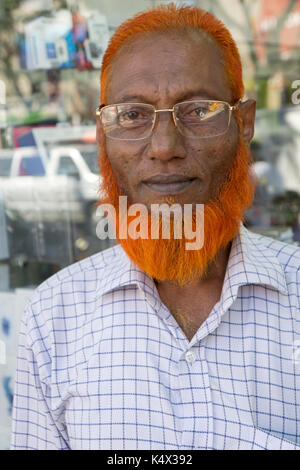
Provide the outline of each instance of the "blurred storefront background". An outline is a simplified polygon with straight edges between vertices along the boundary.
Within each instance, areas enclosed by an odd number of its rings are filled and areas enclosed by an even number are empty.
[[[98,219],[95,204],[100,197],[94,110],[99,104],[99,75],[101,60],[110,36],[122,21],[137,12],[163,2],[147,0],[2,0],[0,4],[0,356],[0,449],[7,449],[9,445],[10,423],[19,321],[27,299],[35,287],[48,277],[65,266],[112,245],[113,241],[98,239],[95,229]],[[252,144],[252,153],[258,182],[254,205],[247,211],[246,224],[250,229],[287,242],[300,245],[300,0],[197,0],[174,3],[193,4],[212,12],[222,20],[231,31],[238,44],[243,62],[246,97],[257,99],[257,114],[255,134]]]

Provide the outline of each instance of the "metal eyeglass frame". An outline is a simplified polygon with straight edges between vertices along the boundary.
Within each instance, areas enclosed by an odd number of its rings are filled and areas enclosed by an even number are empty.
[[[101,116],[103,109],[113,106],[130,105],[130,104],[137,105],[144,105],[151,106],[154,110],[154,117],[153,121],[152,126],[147,136],[135,139],[120,139],[115,137],[107,136],[109,138],[115,140],[134,141],[138,140],[142,140],[151,136],[156,123],[156,119],[157,113],[162,112],[171,112],[173,117],[174,124],[178,131],[183,135],[177,125],[176,120],[179,120],[179,118],[175,116],[175,112],[174,111],[175,107],[183,103],[204,102],[213,102],[226,104],[228,107],[230,112],[229,117],[227,129],[222,133],[206,137],[202,136],[190,137],[188,138],[193,138],[197,139],[214,137],[225,134],[228,129],[230,124],[232,111],[235,111],[241,103],[243,99],[239,99],[234,105],[230,105],[228,102],[219,100],[214,100],[196,99],[198,100],[193,100],[176,103],[173,108],[158,109],[160,110],[155,109],[153,105],[146,103],[129,102],[127,103],[119,103],[108,105],[103,104],[96,108],[95,114],[101,118]]]

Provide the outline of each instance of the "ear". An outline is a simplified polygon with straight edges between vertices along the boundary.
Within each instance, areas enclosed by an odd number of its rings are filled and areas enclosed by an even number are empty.
[[[252,140],[254,133],[254,128],[256,108],[256,101],[252,99],[250,99],[240,104],[240,114],[242,121],[242,131],[245,143],[249,145],[251,140]]]

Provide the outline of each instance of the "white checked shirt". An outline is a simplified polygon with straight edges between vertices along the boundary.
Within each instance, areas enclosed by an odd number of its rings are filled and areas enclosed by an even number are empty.
[[[214,307],[191,341],[189,342],[173,317],[160,299],[153,280],[132,263],[119,245],[74,264],[51,277],[37,289],[23,316],[20,338],[14,400],[11,449],[146,449],[150,450],[235,449],[300,449],[300,248],[249,232],[241,223],[240,232],[233,241],[220,300]]]

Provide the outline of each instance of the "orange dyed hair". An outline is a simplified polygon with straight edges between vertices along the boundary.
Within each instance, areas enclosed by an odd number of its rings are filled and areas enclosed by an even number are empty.
[[[232,91],[234,103],[243,97],[244,91],[241,60],[236,44],[229,31],[220,20],[210,13],[197,7],[189,6],[184,6],[178,7],[173,3],[161,5],[141,12],[126,20],[117,28],[110,40],[102,61],[101,76],[101,94],[100,99],[102,104],[105,104],[108,80],[112,62],[116,54],[124,43],[129,39],[138,34],[154,32],[167,32],[171,30],[181,32],[190,29],[198,31],[201,30],[210,36],[219,46],[223,54],[224,64],[228,79],[229,85]]]

